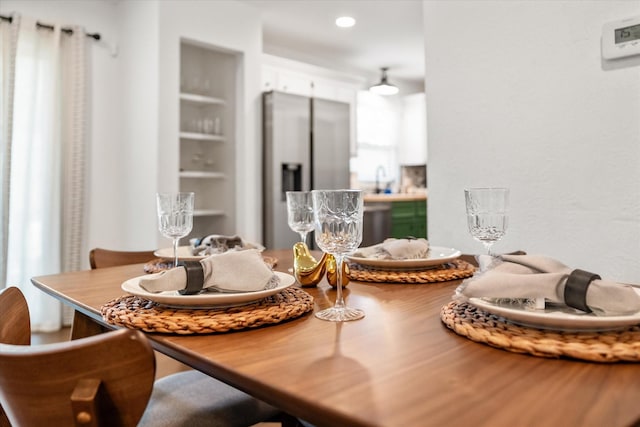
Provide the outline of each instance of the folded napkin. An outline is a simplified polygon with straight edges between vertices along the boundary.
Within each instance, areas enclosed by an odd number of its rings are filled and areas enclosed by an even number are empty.
[[[378,244],[368,247],[359,248],[353,255],[357,257],[375,259],[403,260],[408,259],[420,259],[428,257],[429,245],[427,240],[423,238],[402,238],[404,239],[389,238]]]
[[[255,249],[242,251],[233,251],[211,256],[167,270],[146,277],[140,280],[140,286],[147,291],[155,293],[165,291],[179,290],[181,294],[194,294],[199,292],[203,289],[225,292],[249,292],[275,288],[280,280],[265,263],[259,251]]]
[[[264,248],[245,242],[240,236],[236,235],[230,236],[212,234],[198,239],[195,238],[190,240],[191,251],[192,255],[203,256],[222,253],[235,250],[256,249],[264,249]]]
[[[564,303],[572,307],[601,316],[608,316],[632,314],[640,311],[640,296],[631,286],[610,281],[603,280],[597,275],[580,270],[573,270],[555,259],[537,255],[504,255],[493,259],[487,256],[479,257],[480,270],[477,274],[463,282],[455,292],[463,297],[528,299],[541,298],[556,303]]]

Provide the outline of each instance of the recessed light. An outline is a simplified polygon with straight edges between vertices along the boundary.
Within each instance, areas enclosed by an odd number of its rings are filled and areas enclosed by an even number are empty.
[[[356,21],[353,17],[347,16],[343,16],[336,19],[335,24],[339,27],[344,28],[348,28],[354,26]]]

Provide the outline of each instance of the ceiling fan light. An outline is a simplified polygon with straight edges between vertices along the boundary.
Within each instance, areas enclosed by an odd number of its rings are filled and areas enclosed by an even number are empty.
[[[387,84],[378,84],[371,87],[369,88],[370,92],[380,95],[394,95],[398,93],[398,89],[396,86]]]
[[[384,67],[386,68],[381,68],[382,74],[381,81],[378,83],[370,87],[369,90],[371,92],[380,95],[385,95],[385,96],[398,94],[399,90],[398,87],[388,82],[387,73],[388,68]]]

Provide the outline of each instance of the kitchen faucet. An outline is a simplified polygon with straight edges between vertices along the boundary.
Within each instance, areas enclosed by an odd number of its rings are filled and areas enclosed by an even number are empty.
[[[376,170],[376,174],[375,193],[377,194],[381,193],[383,190],[381,189],[379,184],[380,180],[380,173],[382,173],[382,177],[386,177],[386,173],[385,169],[383,165],[379,165]]]

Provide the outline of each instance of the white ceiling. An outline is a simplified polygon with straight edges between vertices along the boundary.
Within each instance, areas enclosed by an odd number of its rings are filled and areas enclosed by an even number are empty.
[[[263,30],[264,52],[346,72],[355,72],[366,75],[380,75],[380,67],[389,67],[389,80],[400,79],[416,84],[424,84],[424,56],[422,24],[422,0],[240,0],[260,10],[263,18]],[[334,21],[338,16],[350,15],[357,20],[355,27],[345,29],[336,27]]]

